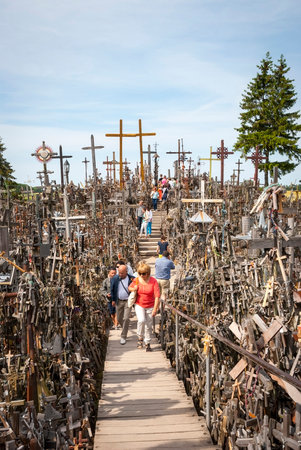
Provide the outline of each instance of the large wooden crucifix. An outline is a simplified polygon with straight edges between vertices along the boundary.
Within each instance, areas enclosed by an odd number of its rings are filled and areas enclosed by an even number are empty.
[[[213,155],[217,155],[217,158],[220,159],[221,163],[221,190],[223,190],[224,182],[224,160],[227,159],[229,154],[234,154],[234,152],[230,152],[229,153],[228,148],[224,147],[224,140],[221,140],[221,147],[218,147],[216,152],[212,152]]]
[[[139,136],[140,152],[140,157],[141,175],[141,181],[143,184],[144,180],[144,175],[143,158],[143,148],[142,137],[145,136],[154,136],[157,134],[153,132],[149,133],[142,133],[142,122],[140,118],[139,120],[139,133],[136,134],[136,136]]]
[[[210,146],[210,157],[208,158],[199,158],[199,161],[210,161],[209,170],[209,181],[211,181],[212,177],[212,161],[219,161],[219,159],[217,158],[212,158],[212,146]]]
[[[119,133],[108,133],[104,136],[109,137],[119,137],[119,151],[120,179],[120,188],[123,189],[123,142],[123,138],[126,137],[136,137],[139,135],[137,134],[128,134],[123,133],[123,126],[122,119],[120,119],[120,126]],[[115,157],[112,158],[115,160]],[[114,165],[114,169],[115,171],[115,167]]]
[[[81,162],[85,164],[85,186],[87,186],[87,164],[91,161],[88,161],[86,157],[85,157],[84,161]]]
[[[72,156],[68,155],[63,155],[62,148],[61,144],[59,147],[59,155],[55,156],[52,156],[53,159],[59,159],[60,161],[60,166],[61,184],[61,190],[63,193],[64,189],[64,178],[63,161],[65,159],[72,158]]]
[[[258,167],[260,162],[267,159],[267,157],[263,156],[260,151],[259,149],[259,145],[257,145],[255,150],[250,157],[245,158],[248,159],[250,159],[254,164],[255,167],[254,180],[255,187],[259,186],[258,185]]]
[[[238,169],[234,169],[234,172],[237,172],[237,186],[239,186],[240,182],[240,174],[243,170],[244,172],[244,169],[240,169],[240,167],[242,164],[241,160],[239,158],[238,160],[235,164],[239,165],[238,166]]]
[[[81,149],[86,150],[91,150],[92,157],[92,161],[93,175],[94,183],[96,186],[97,178],[97,172],[96,165],[95,150],[97,149],[101,149],[105,147],[103,146],[95,146],[94,140],[94,136],[92,134],[91,136],[91,146],[89,147],[84,147]]]

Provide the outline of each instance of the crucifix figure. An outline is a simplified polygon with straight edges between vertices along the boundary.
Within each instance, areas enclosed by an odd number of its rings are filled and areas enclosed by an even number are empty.
[[[143,158],[143,148],[142,137],[145,136],[154,136],[157,134],[155,133],[142,133],[142,122],[140,118],[139,120],[139,133],[136,134],[136,136],[139,136],[140,152],[140,156],[141,174],[141,181],[143,184],[144,180],[144,175]],[[150,156],[149,157],[150,159]]]
[[[93,173],[94,183],[96,186],[97,180],[97,172],[96,165],[95,150],[104,148],[104,146],[95,146],[94,141],[94,137],[95,136],[91,135],[91,146],[89,147],[84,147],[81,149],[86,150],[91,150],[92,158],[92,163]]]
[[[217,158],[212,158],[212,146],[210,146],[210,157],[208,158],[199,158],[199,161],[210,161],[209,172],[209,181],[211,181],[212,177],[212,161],[219,161],[219,159]]]
[[[123,128],[122,119],[120,119],[120,128],[119,133],[111,133],[104,135],[107,137],[119,137],[119,156],[120,164],[120,188],[123,189],[123,145],[122,147],[124,137],[136,137],[139,135],[137,134],[127,134],[123,133]],[[114,159],[115,161],[115,156]],[[115,170],[115,165],[114,168]]]
[[[63,159],[72,158],[72,156],[64,155],[63,156],[62,147],[60,144],[59,149],[59,155],[57,156],[52,156],[53,159],[60,159],[60,165],[61,183],[61,190],[63,193],[64,189],[64,178],[63,163]]]
[[[237,172],[237,186],[239,186],[240,180],[240,174],[243,170],[244,172],[244,169],[240,169],[240,167],[242,164],[241,160],[239,158],[238,161],[234,164],[236,164],[238,165],[238,169],[234,169],[234,172]]]
[[[91,161],[88,161],[86,157],[85,157],[84,161],[81,162],[85,164],[85,186],[87,186],[87,179],[88,181],[87,174],[87,164]]]
[[[259,149],[259,145],[257,145],[255,150],[250,157],[245,158],[248,159],[249,159],[254,163],[255,167],[254,179],[255,187],[259,186],[258,185],[258,167],[260,162],[267,159],[266,157],[262,155]]]
[[[221,191],[223,191],[224,181],[224,160],[227,159],[229,154],[234,154],[234,152],[230,152],[229,153],[228,148],[224,147],[224,140],[221,140],[221,147],[218,147],[216,152],[212,152],[212,154],[217,155],[217,158],[220,159],[221,163]]]

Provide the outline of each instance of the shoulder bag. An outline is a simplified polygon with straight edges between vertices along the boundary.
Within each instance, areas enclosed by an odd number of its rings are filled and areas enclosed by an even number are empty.
[[[131,308],[132,308],[132,307],[135,303],[137,299],[137,291],[133,291],[129,294],[128,301],[128,307]],[[136,282],[137,286],[139,282],[138,279],[138,278],[137,276]]]

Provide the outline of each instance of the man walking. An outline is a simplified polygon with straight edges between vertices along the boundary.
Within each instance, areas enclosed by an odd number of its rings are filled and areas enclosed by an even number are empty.
[[[155,278],[157,279],[160,289],[160,294],[164,301],[166,300],[170,286],[171,270],[175,269],[174,263],[170,259],[170,255],[168,251],[163,251],[162,258],[158,257],[155,262]]]
[[[127,304],[129,293],[128,286],[133,281],[134,277],[128,274],[126,265],[120,265],[118,269],[118,274],[112,278],[111,287],[111,297],[113,307],[116,303],[117,313],[117,321],[122,327],[120,343],[123,346],[126,342],[129,325],[131,309],[129,308]]]
[[[143,205],[143,201],[139,201],[138,207],[136,212],[137,224],[138,230],[140,233],[142,222],[143,216],[145,209],[145,207]]]

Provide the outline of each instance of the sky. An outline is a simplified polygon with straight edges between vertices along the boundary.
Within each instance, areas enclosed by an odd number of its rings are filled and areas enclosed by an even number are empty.
[[[70,162],[70,178],[76,183],[84,181],[84,157],[89,159],[88,174],[92,174],[91,153],[81,148],[90,145],[90,135],[94,134],[95,144],[105,147],[96,151],[97,168],[104,178],[106,172],[103,163],[115,151],[118,159],[119,139],[106,137],[105,133],[118,133],[121,118],[125,133],[138,133],[138,119],[142,120],[143,132],[155,132],[156,136],[143,138],[144,150],[156,143],[159,156],[159,172],[165,174],[169,168],[172,174],[175,157],[165,152],[177,150],[178,139],[183,139],[184,149],[192,152],[191,156],[195,163],[201,158],[209,157],[210,145],[215,152],[222,139],[230,152],[236,140],[242,94],[257,72],[257,66],[269,50],[275,63],[282,53],[290,68],[289,77],[293,79],[298,98],[294,110],[301,109],[301,27],[301,0],[160,0],[0,0],[0,106],[0,135],[6,147],[5,157],[12,165],[18,182],[39,185],[36,172],[42,170],[42,165],[32,154],[44,142],[56,153],[62,144],[64,153],[73,156]],[[139,158],[139,138],[124,138],[124,157],[131,162],[130,168],[134,169]],[[240,155],[236,153],[225,161],[225,179],[229,179]],[[51,160],[47,166],[52,173],[49,178],[60,182],[59,160]],[[286,184],[301,179],[300,167],[282,179]],[[243,164],[242,178],[250,179],[254,171],[251,161]],[[213,162],[213,176],[220,178],[220,162]],[[209,171],[209,164],[205,161],[200,171]]]

